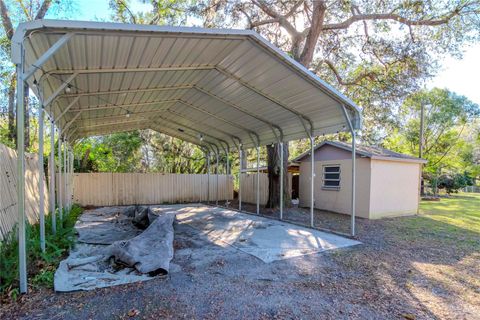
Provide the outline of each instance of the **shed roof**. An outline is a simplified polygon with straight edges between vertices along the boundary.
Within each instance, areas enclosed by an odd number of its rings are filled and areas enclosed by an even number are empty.
[[[362,156],[367,157],[372,159],[383,160],[389,160],[411,162],[426,163],[427,160],[412,156],[400,153],[395,152],[387,149],[376,146],[356,145],[356,154]],[[345,150],[351,152],[352,149],[350,144],[344,142],[336,141],[324,141],[324,142],[317,144],[314,149],[317,150],[323,146],[328,145]],[[299,162],[303,160],[305,157],[309,156],[310,152],[308,151],[303,153],[291,161]]]
[[[21,62],[22,43],[24,51],[25,70],[33,75],[27,80],[36,95],[43,98],[46,110],[69,140],[95,135],[149,128],[198,145],[234,147],[240,144],[247,148],[277,142],[282,134],[285,141],[307,137],[307,131],[315,136],[345,130],[348,126],[342,109],[343,105],[355,128],[360,128],[361,122],[360,109],[349,99],[253,31],[247,30],[213,29],[56,20],[38,20],[19,24],[14,36],[12,46],[12,60],[17,64]],[[53,48],[57,50],[47,58],[43,59]]]

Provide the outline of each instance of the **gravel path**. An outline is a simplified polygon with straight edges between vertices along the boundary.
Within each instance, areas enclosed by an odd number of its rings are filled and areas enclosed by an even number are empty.
[[[480,255],[479,251],[480,235],[463,233],[470,245],[458,245],[462,239],[447,239],[441,234],[429,234],[428,230],[413,234],[402,223],[411,217],[377,221],[357,220],[358,238],[363,245],[264,264],[260,260],[232,248],[216,246],[188,225],[175,225],[175,253],[170,276],[141,283],[83,292],[57,294],[45,289],[34,291],[14,304],[1,306],[0,319],[163,319],[167,318],[206,319],[440,319],[480,319]],[[339,231],[348,232],[349,218],[317,211],[315,221],[333,228],[347,228]],[[307,209],[293,209],[286,212],[287,217],[300,223],[308,220]]]

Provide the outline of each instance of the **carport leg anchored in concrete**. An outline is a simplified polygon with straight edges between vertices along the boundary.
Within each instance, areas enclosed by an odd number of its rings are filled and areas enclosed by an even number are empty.
[[[360,109],[350,100],[251,30],[210,29],[135,25],[70,21],[37,20],[19,25],[12,40],[12,58],[17,70],[17,128],[18,182],[19,276],[21,293],[27,292],[25,221],[25,185],[24,146],[24,85],[28,84],[40,101],[39,121],[43,124],[44,112],[48,113],[51,125],[50,184],[50,209],[53,221],[51,232],[55,233],[55,185],[56,189],[58,214],[62,220],[63,209],[70,210],[72,202],[72,187],[66,182],[72,177],[73,167],[72,144],[81,137],[142,129],[152,129],[200,146],[206,151],[209,177],[211,152],[215,153],[217,186],[215,198],[218,206],[218,177],[220,148],[228,155],[230,148],[239,148],[240,173],[244,149],[255,148],[257,152],[256,212],[260,213],[259,174],[259,146],[279,143],[281,163],[280,168],[280,217],[283,218],[284,163],[282,143],[301,138],[310,138],[312,163],[310,217],[314,226],[314,136],[344,130],[347,123],[352,135],[352,170],[355,177],[355,131],[361,127]],[[132,72],[139,82],[128,87],[110,85],[107,95],[154,90],[181,92],[175,99],[165,99],[155,102],[155,111],[131,112],[150,104],[142,94],[136,104],[109,103],[101,105],[81,104],[82,96],[98,95],[103,89],[90,78],[103,74],[123,74],[124,78],[132,77]],[[125,43],[125,39],[148,39],[144,48],[139,40],[137,45],[116,53],[124,56],[126,63],[114,61],[112,66],[102,65],[114,43]],[[131,59],[142,62],[146,53],[158,52],[166,46],[162,41],[167,38],[174,41],[180,39],[185,43],[182,47],[170,44],[160,63],[152,63],[140,67],[141,63],[129,63]],[[181,79],[187,83],[176,83],[157,88],[150,88],[153,79],[146,76],[152,74],[174,73],[177,82]],[[58,179],[55,179],[54,142],[55,125],[58,133]],[[45,240],[45,212],[40,211],[41,245],[43,251]],[[355,187],[352,191],[352,215],[351,234],[355,235]],[[288,98],[306,93],[311,97],[306,102],[294,103]],[[91,47],[99,47],[97,60],[90,61],[87,54]],[[239,53],[252,52],[258,60],[241,60]],[[205,95],[192,97],[205,102],[193,102],[183,90]],[[248,76],[237,70],[250,70],[255,73],[263,72],[261,77]],[[289,78],[288,95],[281,98],[286,87],[278,84]],[[212,73],[217,81],[216,88],[207,88]],[[43,154],[43,127],[41,129],[39,152]],[[216,41],[215,52],[208,52],[212,40]],[[110,37],[112,42],[96,42],[99,38]],[[197,50],[182,50],[185,46],[194,44]],[[43,166],[41,166],[39,183],[43,182]],[[87,82],[87,89],[80,88],[78,84]],[[88,117],[91,111],[96,111],[96,118]],[[121,115],[135,118],[121,121]],[[239,191],[239,207],[240,211],[242,198]],[[80,41],[70,41],[75,37],[81,37]],[[168,109],[176,104],[175,112]],[[45,44],[54,44],[45,50]],[[218,51],[224,55],[218,60]],[[151,41],[155,38],[158,48]],[[230,172],[229,163],[225,171]],[[261,85],[256,79],[263,79]],[[159,107],[169,103],[174,105]],[[167,56],[171,61],[165,63]],[[70,93],[72,87],[76,92]]]

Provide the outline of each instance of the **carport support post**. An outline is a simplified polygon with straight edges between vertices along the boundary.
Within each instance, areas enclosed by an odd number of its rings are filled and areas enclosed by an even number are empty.
[[[19,262],[19,270],[20,292],[25,294],[27,291],[27,280],[26,257],[26,240],[25,201],[25,170],[24,149],[25,145],[24,136],[24,90],[23,67],[23,46],[20,46],[22,58],[20,63],[16,65],[17,73],[17,95],[16,99],[17,143],[17,201],[18,223]]]
[[[227,146],[226,153],[226,174],[227,176],[230,175],[230,171],[229,158],[229,149]]]
[[[52,222],[52,233],[56,235],[56,227],[55,192],[55,160],[54,158],[55,148],[54,144],[55,140],[55,128],[53,116],[50,120],[51,130],[50,142],[51,146],[50,155],[50,181],[49,185],[50,191],[50,211]]]
[[[68,197],[67,182],[68,177],[67,172],[67,154],[68,150],[66,140],[66,139],[64,136],[63,143],[63,182],[64,192],[63,197],[64,195],[63,202],[64,206],[66,210],[68,210],[67,195]]]
[[[356,184],[356,136],[355,132],[352,127],[351,135],[352,133],[352,184],[351,205],[351,236],[354,237],[355,235],[355,217],[356,211],[355,213],[356,192],[355,188]]]
[[[348,125],[352,136],[352,174],[351,207],[351,236],[354,237],[355,235],[355,214],[356,190],[355,185],[356,187],[356,136],[355,129],[345,107],[346,106],[342,106],[342,110],[346,119]]]
[[[227,177],[226,178],[227,184],[230,178],[230,172],[229,155],[229,149],[227,145],[226,152],[226,173]],[[225,202],[227,208],[229,204],[228,197],[225,201]]]
[[[259,146],[257,146],[256,149],[257,156],[256,169],[257,176],[256,177],[256,213],[259,214],[260,214],[260,188],[259,183],[260,185],[259,166],[260,155],[259,150]]]
[[[66,163],[67,163],[66,169],[67,173],[66,185],[67,189],[66,195],[67,195],[66,201],[68,210],[70,210],[70,180],[71,176],[70,167],[70,147],[68,143],[67,146],[66,160],[67,159]]]
[[[280,220],[283,220],[283,207],[284,203],[283,202],[284,200],[283,196],[284,182],[284,154],[283,149],[284,145],[282,140],[280,143]]]
[[[71,156],[70,167],[71,180],[70,181],[70,205],[72,208],[73,204],[73,193],[74,187],[73,189],[74,175],[74,156],[73,147],[72,145],[70,156]]]
[[[310,137],[311,151],[311,176],[310,183],[311,181],[310,200],[310,226],[314,228],[314,180],[315,174],[314,167],[315,169],[314,156],[314,137],[312,136]]]
[[[39,198],[40,234],[40,245],[42,252],[45,252],[45,223],[44,190],[44,154],[43,156],[44,148],[44,109],[42,104],[39,109],[38,119],[39,125],[39,137],[38,162],[39,178],[38,182],[39,194]]]
[[[242,209],[241,183],[242,169],[242,163],[243,153],[241,145],[239,147],[239,164],[238,183],[238,210],[241,211]]]
[[[57,141],[58,147],[58,177],[56,182],[57,188],[57,204],[59,211],[59,217],[61,223],[63,220],[63,216],[62,195],[62,186],[61,188],[62,180],[62,139],[60,129],[58,132],[58,137]]]
[[[210,152],[207,152],[206,157],[207,155],[207,203],[210,204]]]
[[[216,171],[215,169],[216,177],[216,206],[218,206],[219,196],[219,174],[218,176],[219,170],[219,154],[218,149],[216,153],[215,152],[216,158]]]

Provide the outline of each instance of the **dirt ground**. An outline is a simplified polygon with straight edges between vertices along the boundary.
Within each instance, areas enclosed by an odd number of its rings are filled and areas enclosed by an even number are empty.
[[[265,264],[256,258],[230,247],[225,248],[216,246],[187,225],[175,225],[175,254],[170,276],[141,283],[91,291],[59,294],[46,289],[34,290],[14,304],[1,306],[0,318],[5,319],[169,319],[418,319],[480,319],[480,234],[465,230],[453,233],[409,228],[420,216],[373,221],[357,219],[357,238],[362,245]],[[348,233],[349,217],[319,211],[315,211],[316,225]],[[309,222],[308,209],[290,209],[285,212],[286,218],[301,223]],[[264,210],[264,215],[273,215],[277,213]],[[440,226],[434,230],[444,230]]]

